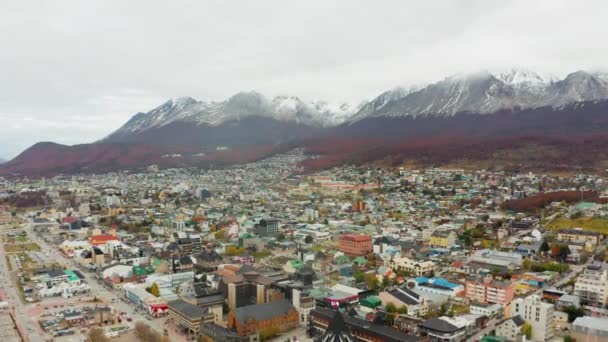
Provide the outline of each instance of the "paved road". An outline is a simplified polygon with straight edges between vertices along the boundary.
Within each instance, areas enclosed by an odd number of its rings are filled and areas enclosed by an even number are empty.
[[[94,277],[94,273],[90,272],[86,272],[86,277],[83,281],[91,287],[91,295],[95,296],[109,303],[113,298],[117,301],[109,305],[121,312],[126,312],[131,318],[132,316],[134,322],[139,321],[143,321],[161,334],[163,332],[162,323],[160,319],[147,320],[146,316],[135,311],[134,307],[120,300],[124,297],[119,291],[111,289],[97,281]],[[29,238],[40,246],[42,251],[48,253],[50,258],[70,268],[75,268],[75,262],[67,257],[56,248],[50,245],[27,227],[25,229],[28,233]]]
[[[15,283],[12,281],[15,277],[17,270],[10,272],[6,260],[6,253],[4,249],[4,244],[0,242],[0,287],[4,289],[8,300],[12,307],[16,321],[28,336],[30,341],[43,341],[45,340],[37,328],[38,326],[27,314],[27,306],[22,302]]]

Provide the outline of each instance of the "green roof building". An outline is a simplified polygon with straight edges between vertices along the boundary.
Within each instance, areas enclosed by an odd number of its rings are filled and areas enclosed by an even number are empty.
[[[381,305],[382,303],[380,299],[378,297],[374,296],[370,296],[365,298],[360,301],[360,305],[363,306],[373,309]]]

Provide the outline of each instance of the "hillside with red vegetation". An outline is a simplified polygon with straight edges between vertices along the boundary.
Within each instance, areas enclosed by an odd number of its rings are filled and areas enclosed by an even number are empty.
[[[69,146],[52,143],[37,143],[0,168],[0,175],[11,176],[43,177],[59,174],[86,173],[97,173],[113,171],[124,169],[140,168],[155,164],[161,167],[218,166],[255,161],[272,155],[283,150],[276,147],[268,146],[256,146],[252,147],[219,151],[213,150],[209,151],[199,147],[185,146],[167,146],[120,143],[100,143]]]
[[[545,207],[553,202],[565,202],[569,204],[576,203],[582,200],[590,202],[596,202],[600,203],[605,201],[599,199],[597,192],[592,191],[557,191],[553,192],[546,192],[523,198],[508,201],[504,204],[505,209],[517,212],[526,212],[533,213]]]
[[[418,167],[448,166],[462,168],[518,171],[605,172],[608,164],[608,101],[578,103],[557,108],[547,107],[524,110],[503,111],[492,114],[458,113],[450,117],[428,115],[423,117],[373,117],[331,128],[317,128],[265,118],[250,118],[228,122],[216,127],[187,124],[172,124],[129,137],[123,137],[121,142],[107,142],[70,146],[47,143],[36,144],[11,161],[0,166],[0,175],[25,176],[50,176],[60,173],[94,173],[141,167],[154,164],[164,167],[183,167],[187,166],[212,167],[255,161],[295,147],[304,147],[306,153],[316,156],[302,163],[306,170],[312,172],[347,163],[352,164],[377,163],[384,166],[414,165]],[[217,150],[216,146],[227,146],[228,150]]]
[[[608,134],[579,137],[562,138],[543,136],[522,136],[487,138],[481,137],[456,136],[437,138],[415,139],[401,142],[381,141],[374,139],[330,139],[308,144],[306,148],[307,153],[319,155],[318,158],[306,160],[303,167],[312,172],[342,164],[361,164],[382,160],[386,166],[397,166],[410,160],[421,167],[442,166],[456,164],[464,168],[475,168],[480,165],[486,168],[511,170],[562,171],[580,172],[585,171],[602,172],[606,167],[608,140]]]

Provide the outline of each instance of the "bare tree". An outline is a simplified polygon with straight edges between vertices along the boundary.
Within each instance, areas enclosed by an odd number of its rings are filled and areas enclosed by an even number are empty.
[[[93,327],[89,330],[88,337],[89,341],[92,342],[109,342],[109,338],[106,337],[102,329],[98,327]]]

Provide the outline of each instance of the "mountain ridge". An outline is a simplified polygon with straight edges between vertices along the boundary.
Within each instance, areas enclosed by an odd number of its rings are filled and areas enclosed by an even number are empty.
[[[70,146],[47,143],[36,144],[0,167],[0,174],[36,175],[84,171],[103,171],[156,164],[165,167],[196,166],[246,162],[292,147],[302,147],[310,151],[326,151],[327,155],[318,159],[317,164],[329,166],[344,162],[364,161],[391,156],[404,156],[395,146],[411,152],[407,155],[434,162],[449,159],[445,154],[450,144],[454,155],[471,155],[477,158],[492,155],[457,149],[505,149],[505,142],[516,142],[517,137],[525,137],[530,144],[540,141],[549,149],[559,145],[561,150],[552,153],[561,154],[566,142],[554,138],[582,137],[580,141],[598,156],[600,163],[594,163],[573,153],[563,157],[578,160],[586,167],[595,167],[607,159],[602,150],[608,147],[608,139],[601,139],[599,145],[584,137],[608,132],[608,78],[605,74],[580,71],[571,73],[562,78],[546,77],[530,71],[512,70],[501,73],[480,72],[453,75],[420,88],[394,88],[381,94],[372,100],[356,106],[315,101],[306,102],[295,96],[282,95],[269,98],[255,91],[238,93],[221,102],[202,102],[190,97],[172,99],[145,113],[139,112],[109,136],[95,143]],[[430,148],[428,158],[412,151],[415,146]],[[457,140],[463,138],[470,143],[450,143],[450,139]],[[430,145],[413,142],[430,140]],[[331,148],[335,142],[342,147]],[[489,147],[484,147],[483,141],[487,141]],[[562,165],[571,165],[560,159]],[[319,148],[324,143],[328,149]]]

